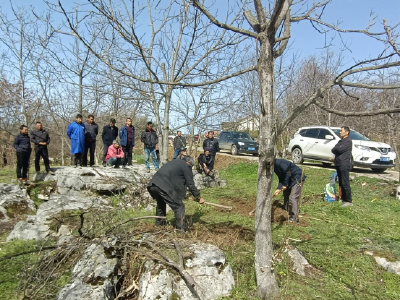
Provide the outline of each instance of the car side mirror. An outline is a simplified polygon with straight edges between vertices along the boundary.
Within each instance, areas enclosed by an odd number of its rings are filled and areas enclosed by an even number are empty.
[[[330,140],[334,140],[334,137],[331,135],[325,135],[325,139]]]

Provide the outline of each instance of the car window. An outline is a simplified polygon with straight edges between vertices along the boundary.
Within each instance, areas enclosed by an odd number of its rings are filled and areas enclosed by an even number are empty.
[[[318,136],[318,139],[325,139],[325,136],[328,135],[332,135],[332,133],[326,129],[320,129]]]
[[[307,129],[304,129],[300,130],[299,134],[304,137],[306,136]]]
[[[251,138],[248,133],[237,132],[233,134],[233,138],[236,139],[251,139]]]
[[[352,130],[350,130],[350,134],[349,137],[353,140],[358,140],[369,141],[369,139],[360,133],[356,131]],[[339,135],[340,129],[333,129],[334,133],[338,136],[340,137],[340,133]]]
[[[319,129],[308,129],[305,135],[303,136],[310,138],[318,138]]]
[[[222,133],[220,137],[221,140],[226,138],[227,133]]]

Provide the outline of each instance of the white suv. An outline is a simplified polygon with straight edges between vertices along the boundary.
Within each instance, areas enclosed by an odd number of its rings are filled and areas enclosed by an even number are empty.
[[[317,126],[301,127],[294,135],[289,144],[288,149],[292,156],[293,163],[299,164],[303,163],[304,159],[311,160],[321,161],[323,165],[331,165],[334,161],[334,155],[331,150],[340,139],[339,135],[340,127]],[[350,136],[353,145],[352,152],[352,162],[353,166],[365,167],[370,168],[375,172],[381,173],[390,168],[395,167],[396,154],[388,144],[370,141],[368,138],[353,130],[350,130]]]

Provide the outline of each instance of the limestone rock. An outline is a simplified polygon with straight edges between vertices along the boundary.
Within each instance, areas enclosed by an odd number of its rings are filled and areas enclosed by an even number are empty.
[[[147,177],[145,170],[141,170],[140,166],[139,166],[128,169],[123,169],[121,168],[117,169],[109,167],[80,168],[66,167],[60,168],[56,170],[55,175],[57,182],[57,186],[59,194],[68,194],[72,191],[91,190],[101,193],[115,193],[124,190],[129,184],[133,184],[139,182],[141,178]]]
[[[90,208],[97,208],[104,207],[109,202],[97,197],[91,197],[81,194],[77,198],[76,196],[56,195],[52,194],[47,202],[40,205],[36,215],[31,215],[24,221],[18,222],[12,231],[7,237],[7,241],[16,239],[27,240],[40,240],[44,239],[48,236],[55,233],[51,231],[48,224],[51,220],[52,217],[62,211],[82,210],[86,210]]]
[[[60,300],[73,300],[77,299],[84,300],[100,300],[115,299],[115,286],[117,283],[117,271],[120,261],[116,258],[107,258],[105,254],[104,249],[101,245],[93,244],[87,248],[82,257],[74,267],[71,277],[71,282],[64,287],[58,294],[57,299]]]
[[[1,219],[13,218],[17,216],[29,214],[35,211],[35,205],[33,201],[28,196],[25,189],[23,189],[18,185],[12,184],[8,184],[0,183],[0,207],[2,207],[1,211],[5,218],[0,218]]]
[[[389,262],[384,258],[378,257],[374,257],[378,265],[379,265],[388,272],[390,273],[394,273],[395,274],[400,275],[400,261],[393,262]]]
[[[48,182],[51,181],[55,181],[56,179],[57,178],[53,175],[49,173],[35,173],[32,177],[32,179],[31,180],[35,182],[40,181]]]
[[[288,250],[288,254],[291,258],[293,263],[293,270],[298,274],[302,276],[306,276],[306,268],[311,267],[307,260],[298,249],[297,247],[292,248],[294,249],[290,249]]]
[[[232,270],[229,264],[226,264],[225,256],[219,248],[213,245],[207,244],[198,244],[189,246],[189,250],[193,253],[185,262],[185,271],[192,276],[199,286],[204,299],[217,299],[224,296],[229,296],[231,289],[235,286]],[[196,299],[191,292],[183,279],[163,266],[152,261],[148,261],[145,265],[145,271],[139,281],[139,299],[145,300],[156,299],[186,299]]]

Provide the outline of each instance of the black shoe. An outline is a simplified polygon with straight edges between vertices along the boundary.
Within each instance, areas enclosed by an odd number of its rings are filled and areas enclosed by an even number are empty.
[[[289,218],[289,222],[291,223],[295,223],[293,222],[298,223],[299,223],[299,219],[292,216],[292,217]]]
[[[102,166],[103,164],[103,167],[106,167],[106,162],[103,162]]]

